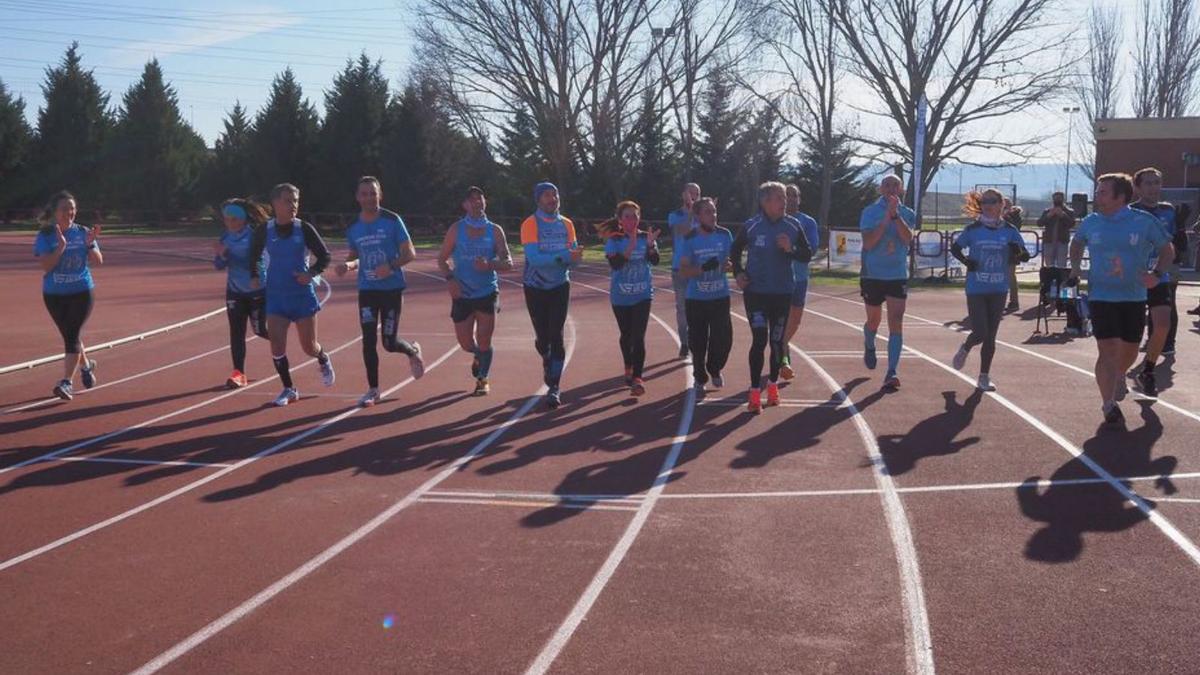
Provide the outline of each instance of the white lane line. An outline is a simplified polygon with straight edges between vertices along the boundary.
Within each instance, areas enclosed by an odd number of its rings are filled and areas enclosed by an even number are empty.
[[[624,532],[567,616],[526,671],[527,675],[546,673],[576,631],[632,546],[665,488],[677,462],[689,433],[695,408],[696,396],[688,369],[682,369],[686,394],[680,421],[670,449],[653,483]],[[650,317],[672,336],[677,346],[681,344],[678,334],[658,316],[652,313]],[[581,285],[595,290],[606,291],[575,281]]]
[[[245,387],[233,390],[177,410],[70,445],[48,453],[1,468],[0,475],[22,467],[58,457],[82,448],[90,446],[147,426],[188,413],[277,380],[277,375],[250,384]],[[331,356],[362,340],[361,335],[328,352]],[[292,368],[293,373],[316,362],[315,357]]]
[[[331,417],[305,430],[234,464],[121,513],[60,538],[42,546],[0,563],[0,572],[142,513],[279,451],[296,444],[363,410],[358,405]],[[426,372],[431,371],[449,358],[457,349],[456,345],[426,367]],[[386,397],[416,381],[411,376],[380,395]]]
[[[491,500],[484,499],[424,496],[419,499],[419,503],[431,503],[514,507],[543,509],[548,508],[558,508],[587,511],[622,511],[629,512],[636,511],[637,507],[632,505],[604,504],[594,504],[571,502],[555,502],[551,504],[541,501]]]
[[[564,494],[512,491],[473,491],[451,490],[433,490],[428,493],[429,496],[493,499],[515,499],[536,500],[552,502],[563,501],[576,501],[618,503],[630,503],[639,502],[644,498],[639,495],[587,494]]]
[[[1190,498],[1161,497],[1160,497],[1155,500],[1160,502],[1179,503],[1200,503],[1200,499]]]
[[[790,343],[789,348],[803,358],[827,385],[836,397],[849,409],[851,418],[877,470],[872,471],[884,508],[885,518],[898,562],[901,598],[906,629],[906,660],[909,672],[929,675],[935,672],[931,632],[916,549],[907,515],[892,477],[886,473],[881,451],[872,430],[843,387],[811,357]],[[731,310],[732,315],[748,323],[748,318]]]
[[[141,333],[121,338],[116,340],[95,345],[88,346],[85,350],[89,353],[94,351],[103,350],[148,338],[166,332],[191,325],[225,312],[225,307],[220,308],[182,321]],[[16,364],[0,367],[0,375],[22,370],[57,361],[61,361],[66,354],[60,353],[55,355],[42,357]]]
[[[1060,360],[1016,344],[997,339],[995,343],[1021,353],[1062,367],[1091,379],[1095,376],[1092,371]],[[1181,407],[1164,400],[1160,392],[1159,397],[1155,399],[1159,405],[1200,423],[1200,414]],[[915,320],[939,327],[952,332],[960,333],[964,331],[949,327],[939,322],[906,312],[906,316],[910,317]],[[810,295],[822,298],[836,300],[861,307],[861,303],[837,296],[810,291]]]
[[[777,407],[806,408],[822,408],[845,409],[850,407],[845,402],[833,401],[810,401],[790,399],[780,399]],[[739,407],[745,405],[745,401],[727,398],[721,399],[709,399],[705,398],[697,402],[698,406]]]
[[[1188,556],[1195,565],[1200,566],[1200,549],[1170,521],[1155,509],[1143,498],[1124,484],[1069,440],[1036,417],[997,392],[986,392],[988,396],[1024,420],[1081,462],[1095,474],[1139,509],[1147,518]],[[934,365],[955,377],[973,386],[975,382],[972,378],[906,344],[904,350]],[[833,316],[810,309],[805,312],[843,325],[856,332],[861,332],[861,327]],[[886,341],[886,334],[876,337],[881,341]]]
[[[190,357],[119,379],[104,382],[90,389],[83,389],[75,392],[75,396],[87,394],[110,387],[122,384],[151,375],[210,356],[229,349],[228,344]],[[43,406],[60,401],[58,397],[48,397],[48,398],[0,411],[0,414],[7,414],[19,412]],[[257,339],[257,336],[251,336],[247,342]]]
[[[167,650],[135,671],[133,675],[146,675],[157,672],[213,637],[300,581],[382,526],[390,519],[416,502],[439,484],[459,471],[534,408],[547,392],[544,383],[518,410],[466,453],[427,481],[356,530],[257,594]],[[573,338],[569,343],[564,366],[570,361],[576,344]],[[568,317],[568,326],[574,335],[574,321]]]
[[[68,462],[125,464],[155,466],[180,466],[206,468],[228,468],[234,465],[223,463],[211,463],[165,460],[144,460],[129,458],[99,457],[60,457],[45,461],[49,462]]]

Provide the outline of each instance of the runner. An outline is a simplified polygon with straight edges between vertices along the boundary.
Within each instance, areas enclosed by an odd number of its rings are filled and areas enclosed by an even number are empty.
[[[906,304],[909,257],[916,220],[914,212],[902,203],[904,194],[902,180],[896,175],[887,175],[881,181],[879,187],[880,199],[863,210],[860,220],[860,230],[863,235],[860,286],[866,312],[866,322],[864,326],[864,363],[868,369],[875,369],[877,362],[875,343],[877,331],[882,320],[882,307],[886,303],[889,335],[888,342],[888,366],[883,388],[892,392],[899,389],[898,367],[903,347],[903,320]]]
[[[297,218],[301,191],[290,183],[275,185],[270,194],[274,216],[266,225],[255,233],[250,256],[250,273],[253,280],[260,279],[259,271],[265,252],[269,259],[265,279],[267,321],[274,365],[284,387],[273,403],[277,406],[285,406],[300,399],[300,394],[293,384],[286,352],[289,327],[295,323],[302,350],[318,360],[324,385],[328,387],[334,385],[335,375],[331,360],[317,340],[317,314],[321,308],[315,293],[314,280],[330,263],[330,252],[315,227]],[[316,257],[310,266],[309,252]]]
[[[1175,340],[1178,322],[1178,316],[1175,300],[1179,269],[1173,259],[1159,262],[1156,252],[1152,252],[1146,269],[1154,269],[1159,266],[1166,270],[1158,284],[1148,290],[1147,297],[1148,319],[1146,329],[1147,337],[1143,348],[1146,354],[1141,364],[1131,373],[1144,394],[1151,397],[1157,396],[1157,384],[1154,371],[1160,355],[1173,355],[1175,351]],[[1176,227],[1176,210],[1171,204],[1159,201],[1162,189],[1162,174],[1157,168],[1143,168],[1134,175],[1134,185],[1140,200],[1131,203],[1131,208],[1150,214],[1160,222],[1169,238],[1174,239]]]
[[[675,307],[677,330],[681,343],[679,354],[680,359],[687,357],[689,346],[689,325],[686,312],[686,292],[687,280],[679,275],[683,237],[693,231],[696,226],[692,207],[701,197],[701,187],[695,183],[686,183],[681,190],[681,207],[668,214],[667,222],[672,238],[672,282]]]
[[[268,338],[264,288],[253,285],[250,270],[250,254],[251,244],[257,230],[264,226],[269,218],[265,208],[247,199],[234,198],[225,201],[221,206],[225,229],[218,241],[214,242],[214,269],[227,271],[227,283],[225,296],[233,370],[226,382],[226,387],[232,389],[246,386],[245,366],[246,346],[246,328],[248,322],[254,334],[261,338]],[[265,264],[257,270],[259,278],[265,275]]]
[[[783,183],[765,182],[758,188],[759,214],[747,221],[732,245],[730,256],[738,287],[744,291],[744,303],[753,338],[749,354],[750,386],[748,394],[748,410],[754,414],[762,411],[761,393],[765,348],[770,347],[769,375],[766,385],[768,406],[779,405],[778,382],[784,349],[783,334],[795,285],[792,262],[807,263],[813,255],[800,223],[786,214],[786,191]],[[742,264],[742,252],[748,249],[745,268]]]
[[[660,233],[656,228],[647,232],[639,228],[641,212],[639,205],[631,201],[624,201],[617,205],[613,234],[607,238],[605,254],[610,266],[610,301],[618,324],[620,336],[619,340],[624,364],[625,381],[632,396],[639,397],[645,393],[643,374],[646,354],[645,337],[650,314],[653,291],[651,267],[659,262],[657,239]]]
[[[382,190],[379,180],[371,175],[359,178],[355,196],[360,206],[360,215],[347,229],[348,258],[335,269],[339,277],[350,271],[357,271],[359,321],[363,337],[362,351],[369,387],[358,403],[365,408],[379,403],[379,359],[377,351],[378,336],[382,332],[382,345],[387,352],[405,354],[408,358],[413,377],[419,379],[425,373],[420,343],[410,343],[397,337],[403,305],[403,293],[407,285],[403,267],[416,259],[416,252],[406,227],[399,215],[381,207]]]
[[[967,193],[964,213],[976,219],[958,235],[951,247],[951,254],[967,268],[966,292],[968,312],[972,331],[953,358],[953,367],[959,371],[963,368],[970,351],[975,346],[982,345],[977,389],[993,392],[996,388],[990,377],[990,368],[994,355],[999,325],[1004,312],[1007,290],[1007,270],[1012,264],[1026,261],[1030,258],[1019,230],[1001,219],[1003,195],[996,189],[987,189],[981,193],[975,192]],[[966,256],[963,252],[964,247],[970,251]]]
[[[1126,174],[1106,174],[1097,179],[1095,197],[1095,211],[1083,220],[1072,242],[1070,251],[1072,271],[1068,284],[1078,284],[1083,252],[1087,250],[1091,263],[1088,275],[1090,315],[1099,353],[1095,367],[1095,379],[1100,393],[1105,424],[1110,427],[1124,427],[1124,418],[1117,403],[1124,376],[1135,360],[1145,324],[1147,290],[1159,284],[1167,262],[1173,259],[1174,250],[1164,228],[1154,217],[1129,207],[1133,194],[1133,180]],[[1146,272],[1146,262],[1154,250],[1158,253],[1158,267]]]
[[[535,347],[542,359],[544,380],[548,388],[545,400],[548,408],[557,409],[561,403],[560,384],[565,361],[565,345],[563,333],[570,301],[570,282],[569,269],[582,261],[584,248],[578,244],[573,222],[559,213],[560,201],[558,189],[553,183],[543,182],[536,185],[533,193],[536,211],[523,222],[521,228],[521,241],[525,258],[524,277],[524,290],[527,308],[535,333]]]
[[[52,389],[54,395],[69,402],[73,397],[73,383],[77,370],[85,389],[96,385],[96,362],[88,358],[81,337],[82,331],[92,311],[94,282],[89,266],[104,264],[98,238],[101,230],[99,226],[89,228],[76,223],[77,205],[74,195],[64,190],[51,197],[40,219],[43,224],[35,238],[34,255],[38,258],[44,273],[42,287],[43,301],[62,338],[64,346],[63,377]]]
[[[732,321],[730,309],[730,291],[726,273],[729,267],[733,236],[730,231],[717,225],[718,215],[715,202],[710,198],[702,198],[693,205],[693,211],[699,226],[684,238],[680,264],[680,274],[687,280],[686,295],[686,306],[689,329],[689,346],[693,360],[694,384],[697,394],[702,394],[706,385],[710,380],[715,388],[721,388],[724,382],[722,374],[732,346]]]
[[[514,266],[503,228],[487,219],[485,194],[480,187],[468,187],[462,206],[468,214],[448,230],[436,262],[445,277],[451,300],[451,317],[460,347],[473,355],[471,372],[476,381],[473,395],[482,396],[490,392],[489,376],[494,354],[492,342],[499,305],[499,286],[498,271],[510,271]],[[452,258],[455,263],[452,269],[449,263]]]
[[[790,360],[790,344],[801,323],[805,307],[810,274],[809,263],[794,261],[792,267],[795,284],[783,339],[784,351],[780,375],[783,380],[793,380],[794,374]],[[787,192],[787,213],[798,221],[815,256],[820,246],[820,236],[818,224],[814,218],[800,211],[801,195],[799,187],[793,183],[786,186]]]

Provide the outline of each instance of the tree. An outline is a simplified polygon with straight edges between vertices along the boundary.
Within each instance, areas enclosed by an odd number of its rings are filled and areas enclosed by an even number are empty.
[[[364,175],[378,175],[382,170],[383,143],[389,96],[387,79],[382,75],[380,61],[373,62],[362,53],[356,62],[348,61],[344,69],[339,72],[325,98],[325,116],[320,135],[320,162],[317,173],[321,179],[315,187],[315,203],[320,210],[341,210],[355,206],[352,195],[355,178]]]
[[[801,187],[802,210],[810,213],[827,210],[827,219],[819,222],[820,227],[856,227],[862,210],[875,198],[875,187],[870,181],[862,179],[867,166],[855,163],[856,152],[854,143],[848,136],[839,134],[832,138],[833,147],[828,149],[806,147],[801,154],[799,163],[784,170],[785,178]],[[827,171],[831,177],[827,209],[823,209],[821,184]]]
[[[1136,117],[1178,117],[1187,115],[1199,93],[1197,73],[1200,68],[1200,3],[1195,0],[1142,0],[1139,25],[1145,27],[1136,56],[1136,85],[1133,107]]]
[[[125,206],[158,211],[194,204],[197,194],[196,188],[206,157],[206,149],[202,139],[181,117],[174,89],[164,81],[163,71],[155,58],[145,65],[141,79],[129,88],[124,96],[114,132],[110,137],[108,156],[111,162],[107,175],[109,191]]]
[[[1122,75],[1119,62],[1122,42],[1122,16],[1119,7],[1112,5],[1105,6],[1097,3],[1090,7],[1088,25],[1088,57],[1085,63],[1088,70],[1080,76],[1079,99],[1089,124],[1079,129],[1075,139],[1067,139],[1076,143],[1076,156],[1080,158],[1076,163],[1076,167],[1093,181],[1095,177],[1095,121],[1115,116],[1119,100]]]
[[[31,131],[24,117],[25,101],[20,97],[13,98],[4,83],[0,80],[0,208],[18,205],[18,200],[26,198],[22,190],[28,177],[25,171],[29,147],[32,138]]]
[[[734,105],[735,87],[730,75],[721,66],[715,66],[708,76],[708,88],[704,94],[697,121],[699,138],[696,142],[697,163],[696,176],[704,193],[718,199],[720,212],[738,219],[748,214],[742,184],[734,179],[742,172],[738,143],[748,122],[744,108]]]
[[[664,120],[655,113],[656,100],[653,94],[648,92],[644,95],[642,113],[644,130],[641,135],[637,152],[638,160],[636,181],[632,192],[641,205],[644,217],[656,220],[665,219],[667,213],[676,206],[676,198],[682,181],[678,179],[680,157],[676,150],[676,144],[668,132]]]
[[[288,181],[300,188],[303,199],[313,185],[313,171],[316,161],[319,121],[315,109],[303,96],[303,92],[292,71],[289,67],[274,79],[268,101],[256,116],[250,138],[251,161],[257,191],[266,192],[275,184]]]
[[[57,67],[47,68],[42,90],[45,103],[38,113],[37,134],[33,152],[38,161],[36,191],[47,194],[65,188],[80,192],[92,205],[101,202],[101,195],[92,192],[101,185],[102,172],[108,168],[103,165],[104,145],[113,123],[108,108],[109,97],[102,90],[90,70],[84,70],[77,43],[72,43]]]
[[[860,112],[880,117],[892,125],[896,133],[889,137],[854,136],[856,141],[912,165],[915,152],[918,102],[925,96],[929,102],[922,175],[910,183],[909,196],[925,191],[940,164],[953,160],[965,164],[993,166],[1026,162],[1048,135],[1036,129],[1024,134],[1007,133],[1003,139],[993,138],[980,129],[981,124],[1000,120],[1032,106],[1045,106],[1062,95],[1075,63],[1069,47],[1073,37],[1049,18],[1059,8],[1056,0],[930,0],[923,2],[880,2],[876,0],[815,0],[824,4],[844,42],[850,71],[873,95],[872,105]],[[982,161],[965,153],[984,152],[992,159]]]
[[[501,206],[505,212],[522,213],[531,209],[531,194],[534,184],[550,178],[550,168],[541,148],[535,123],[531,115],[523,109],[518,109],[512,116],[510,124],[501,130],[498,152],[502,161]]]
[[[214,145],[212,161],[208,165],[207,177],[204,182],[206,199],[214,203],[235,196],[243,196],[250,191],[255,179],[252,163],[251,146],[252,129],[245,110],[238,101],[224,120],[224,130]]]

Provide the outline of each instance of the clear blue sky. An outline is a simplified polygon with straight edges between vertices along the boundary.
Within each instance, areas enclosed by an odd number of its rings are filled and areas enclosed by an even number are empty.
[[[182,113],[211,146],[222,129],[222,119],[237,100],[254,112],[264,103],[272,77],[290,64],[309,98],[323,113],[324,91],[347,60],[364,51],[373,59],[382,59],[384,71],[394,87],[402,81],[409,58],[412,31],[405,2],[393,0],[352,0],[345,6],[319,0],[296,0],[286,3],[180,0],[155,4],[150,0],[0,0],[0,79],[26,101],[26,115],[33,125],[42,99],[40,87],[46,65],[57,63],[73,39],[79,41],[85,65],[93,69],[100,84],[111,94],[110,104],[118,105],[125,90],[136,81],[146,60],[157,57],[177,92]]]

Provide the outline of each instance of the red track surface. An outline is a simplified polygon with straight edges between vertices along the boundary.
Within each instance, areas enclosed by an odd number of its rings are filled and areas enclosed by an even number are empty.
[[[104,383],[215,350],[193,361],[58,403],[0,415],[0,599],[0,672],[128,672],[150,663],[178,672],[520,672],[537,663],[557,672],[896,672],[921,669],[922,632],[930,637],[932,665],[943,672],[1195,672],[1197,564],[1188,551],[1200,537],[1200,381],[1195,366],[1200,340],[1184,321],[1178,358],[1159,404],[1125,401],[1129,433],[1097,433],[1098,401],[1087,375],[1001,345],[992,372],[1009,407],[934,363],[906,353],[900,394],[879,394],[882,371],[866,371],[860,360],[862,311],[852,287],[816,287],[796,342],[857,406],[849,409],[799,353],[796,379],[782,390],[788,405],[753,418],[742,410],[748,330],[738,319],[726,387],[692,408],[672,333],[650,322],[647,396],[635,403],[621,385],[615,323],[596,267],[576,275],[563,408],[527,408],[540,376],[519,288],[504,286],[491,396],[470,398],[469,357],[458,351],[376,407],[316,427],[349,410],[364,388],[352,286],[335,278],[333,299],[320,316],[322,343],[336,352],[337,386],[323,389],[311,364],[295,374],[305,399],[284,409],[267,407],[278,382],[230,394],[219,388],[229,368],[224,317],[97,354]],[[222,279],[208,270],[202,241],[170,242],[146,255],[144,240],[108,241],[96,312],[84,338],[93,343],[159,327],[220,307]],[[7,364],[56,352],[59,344],[37,301],[36,270],[25,249],[0,240],[0,268],[11,282],[0,306],[31,320],[6,331]],[[961,292],[915,291],[907,330],[906,344],[946,365],[963,336],[940,324],[964,318]],[[428,365],[455,349],[444,290],[435,280],[412,273],[401,332],[422,342]],[[1091,341],[1029,345],[1032,320],[1008,317],[1001,331],[1006,342],[1087,370],[1095,356]],[[2,409],[43,398],[57,375],[56,364],[0,376]],[[1113,474],[1149,501],[1156,524],[1069,450]],[[247,359],[252,380],[273,377],[265,343],[253,341]],[[385,354],[381,373],[385,389],[408,378],[407,361]],[[919,572],[917,597],[902,592],[906,534]],[[877,467],[852,415],[857,410],[883,456]],[[669,283],[663,282],[655,314],[673,324]],[[889,491],[902,507],[888,518]]]

